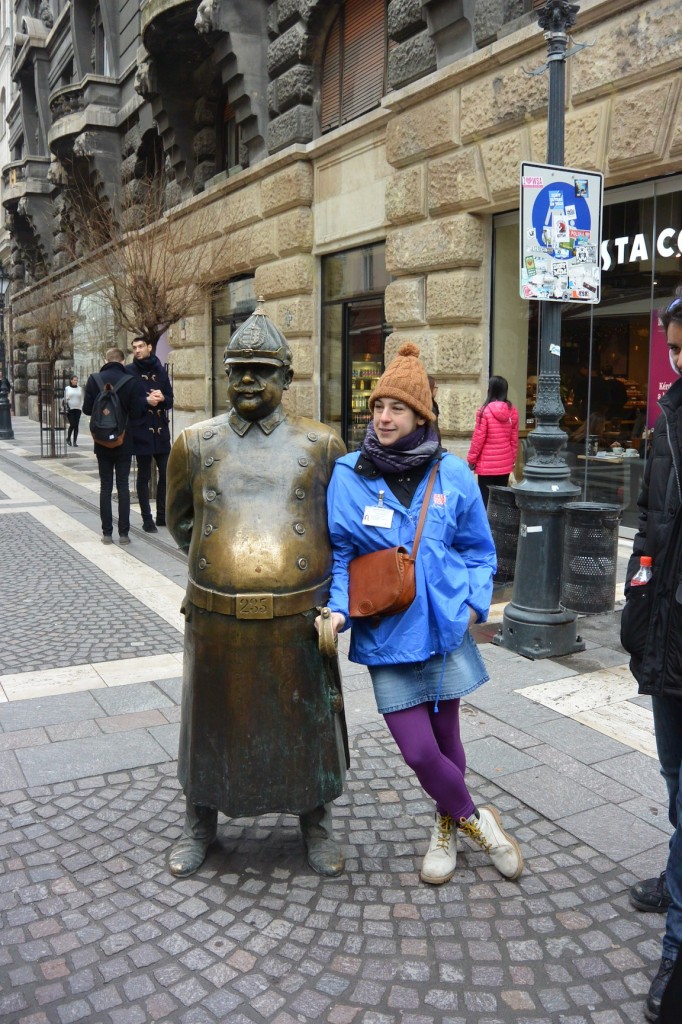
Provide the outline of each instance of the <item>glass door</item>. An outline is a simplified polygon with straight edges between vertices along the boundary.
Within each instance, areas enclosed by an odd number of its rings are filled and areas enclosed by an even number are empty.
[[[233,333],[251,314],[256,306],[254,280],[252,276],[236,278],[218,287],[214,294],[212,304],[212,363],[211,372],[212,402],[212,415],[215,416],[227,411],[228,407],[226,374],[223,360],[225,349]]]

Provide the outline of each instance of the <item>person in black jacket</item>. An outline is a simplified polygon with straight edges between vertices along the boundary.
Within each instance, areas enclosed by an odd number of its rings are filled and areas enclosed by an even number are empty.
[[[113,532],[112,495],[115,474],[118,502],[118,523],[119,543],[129,544],[130,508],[129,477],[133,451],[132,436],[127,428],[122,444],[111,449],[95,442],[94,450],[97,457],[100,482],[100,514],[102,529],[102,543],[111,545]],[[127,374],[124,366],[125,354],[118,348],[110,348],[105,355],[106,362],[100,371],[103,382],[115,386],[122,377],[129,378],[129,383],[121,387],[117,393],[122,407],[129,419],[142,417],[145,413],[148,400],[143,384]],[[91,414],[99,388],[92,374],[86,383],[83,411],[87,416]]]
[[[146,390],[148,405],[143,416],[132,420],[133,450],[137,463],[137,494],[145,532],[157,533],[157,527],[166,525],[165,513],[166,499],[166,473],[171,444],[168,413],[173,404],[173,392],[169,377],[160,361],[154,353],[152,345],[143,338],[137,337],[132,341],[133,361],[125,370],[142,381]],[[158,472],[156,504],[156,525],[151,510],[149,494],[153,458],[156,463]]]
[[[651,695],[658,755],[669,795],[669,817],[673,830],[666,869],[660,876],[637,883],[630,891],[631,902],[640,910],[667,913],[660,966],[648,993],[644,1016],[656,1023],[661,1017],[661,1003],[682,945],[682,604],[679,599],[682,594],[682,296],[673,300],[661,314],[673,369],[679,376],[659,402],[661,413],[656,423],[639,500],[639,523],[626,576],[626,602],[621,621],[621,641],[631,655],[630,668],[638,683],[640,693]],[[642,554],[652,556],[654,575],[648,584],[631,589],[630,584]]]

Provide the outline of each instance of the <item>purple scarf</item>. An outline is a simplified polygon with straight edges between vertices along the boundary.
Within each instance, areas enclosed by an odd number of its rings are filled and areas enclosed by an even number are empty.
[[[361,453],[374,464],[381,472],[395,473],[421,466],[430,461],[441,446],[434,425],[428,422],[389,446],[382,445],[379,441],[372,420],[368,425]]]

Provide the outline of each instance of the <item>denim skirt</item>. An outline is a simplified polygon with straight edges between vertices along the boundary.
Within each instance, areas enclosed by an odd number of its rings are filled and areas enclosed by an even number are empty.
[[[446,655],[436,655],[423,662],[368,666],[379,714],[386,714],[426,703],[460,698],[472,692],[489,679],[485,665],[471,633],[467,631],[460,646]]]

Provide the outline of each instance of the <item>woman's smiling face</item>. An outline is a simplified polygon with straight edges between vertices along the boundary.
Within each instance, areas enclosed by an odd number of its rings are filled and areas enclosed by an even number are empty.
[[[425,418],[418,416],[416,412],[406,404],[396,399],[388,398],[378,398],[374,404],[373,417],[373,423],[378,439],[382,445],[389,446],[411,433],[426,422]]]

